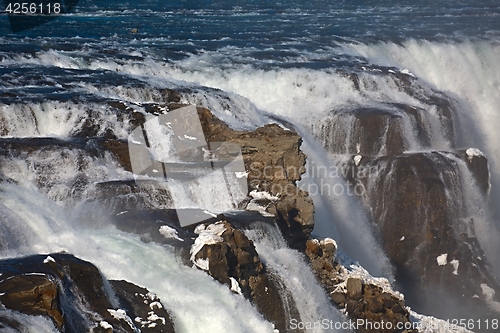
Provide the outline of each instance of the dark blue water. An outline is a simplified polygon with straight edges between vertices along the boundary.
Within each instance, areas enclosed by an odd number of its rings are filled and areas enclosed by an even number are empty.
[[[382,1],[211,1],[140,1],[134,2],[81,0],[72,12],[43,25],[15,34],[11,32],[6,15],[0,16],[0,36],[3,36],[1,48],[3,52],[32,51],[51,49],[70,50],[94,49],[101,45],[109,51],[129,47],[137,49],[145,48],[168,59],[177,59],[190,54],[230,47],[241,49],[249,56],[256,59],[276,58],[284,62],[306,51],[324,53],[339,42],[352,41],[367,43],[390,40],[400,42],[410,38],[432,40],[479,38],[491,39],[500,36],[500,6],[496,0],[482,1]],[[137,29],[139,33],[131,33],[131,29]]]

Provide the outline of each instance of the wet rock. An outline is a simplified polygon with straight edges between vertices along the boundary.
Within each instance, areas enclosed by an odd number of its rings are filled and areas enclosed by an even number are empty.
[[[473,222],[467,215],[466,204],[457,163],[450,155],[434,152],[430,153],[418,153],[374,159],[362,159],[360,167],[374,167],[379,173],[357,179],[367,188],[362,198],[370,208],[374,221],[378,225],[384,249],[396,268],[396,278],[412,307],[418,311],[430,313],[446,318],[468,315],[481,317],[488,313],[480,285],[485,284],[500,293],[500,287],[491,274],[489,266],[476,238]],[[455,303],[463,304],[462,310],[450,305]]]
[[[401,296],[388,289],[388,281],[384,287],[365,280],[363,277],[350,271],[335,261],[336,246],[333,240],[327,238],[320,241],[316,239],[311,239],[307,241],[305,253],[310,261],[315,276],[328,293],[333,304],[345,312],[347,316],[352,322],[366,324],[358,326],[358,331],[363,333],[382,332],[386,333],[401,332],[394,329],[398,323],[411,323],[410,315]],[[376,329],[378,324],[381,329]],[[387,326],[388,322],[391,327]]]
[[[31,315],[45,315],[50,317],[59,328],[63,328],[64,322],[59,303],[57,285],[47,275],[20,275],[14,276],[7,280],[5,279],[0,282],[0,302],[6,307],[10,309]]]
[[[359,278],[348,278],[346,281],[347,296],[352,299],[357,300],[361,297],[363,289],[362,282],[363,281]]]
[[[61,332],[71,333],[88,332],[122,332],[135,332],[140,323],[131,321],[135,315],[147,311],[152,311],[150,302],[137,302],[133,307],[130,303],[137,301],[131,295],[130,290],[135,290],[139,287],[124,283],[116,283],[115,290],[117,295],[128,311],[120,308],[121,304],[116,304],[108,282],[103,277],[94,265],[68,254],[56,253],[48,255],[35,255],[23,258],[0,260],[0,269],[3,278],[0,284],[0,300],[6,308],[29,315],[42,315],[52,319]],[[142,332],[173,332],[173,327],[169,316],[165,314],[165,310],[158,309],[165,320],[157,323],[154,330],[143,329]],[[140,287],[141,293],[146,292]]]
[[[110,283],[118,298],[120,303],[120,308],[124,309],[129,316],[140,330],[145,333],[174,333],[175,330],[171,316],[162,305],[160,299],[153,293],[144,288],[135,285],[123,280],[117,281],[112,279]]]
[[[286,290],[280,290],[277,283],[273,281],[274,277],[269,275],[259,257],[252,242],[239,230],[234,228],[228,223],[223,220],[214,224],[203,224],[196,228],[200,235],[192,248],[192,260],[197,267],[204,270],[221,283],[228,285],[234,292],[239,293],[251,301],[267,320],[273,323],[278,330],[285,332],[288,326],[289,320],[293,318],[300,318],[292,299]],[[291,309],[289,313],[285,312],[287,308]]]
[[[109,210],[112,215],[118,214],[124,211],[141,210],[160,208],[169,209],[173,209],[174,206],[171,194],[167,188],[157,186],[153,181],[149,184],[143,182],[139,185],[133,180],[125,180],[121,181],[113,181],[97,183],[94,196],[92,200],[96,200],[104,204]]]
[[[395,103],[389,104],[384,108],[361,108],[350,110],[332,111],[331,115],[312,127],[312,131],[323,143],[328,150],[337,154],[359,154],[365,156],[378,156],[399,155],[411,148],[412,144],[410,140],[414,140],[422,147],[430,147],[433,136],[441,135],[454,146],[455,140],[454,129],[452,121],[452,106],[446,100],[435,97],[428,107],[436,109],[437,116],[433,116],[428,110],[410,105]],[[436,121],[441,123],[441,131],[434,134],[429,124]]]

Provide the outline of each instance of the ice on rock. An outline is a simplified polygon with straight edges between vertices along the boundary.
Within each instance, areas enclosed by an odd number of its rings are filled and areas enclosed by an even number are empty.
[[[408,69],[404,69],[399,71],[401,72],[399,73],[405,74],[410,76],[415,77],[414,74],[412,74]]]
[[[178,236],[177,230],[166,225],[160,227],[159,231],[161,235],[168,239],[176,239],[180,241],[184,241],[183,239]]]
[[[121,309],[116,310],[112,309],[108,309],[107,311],[116,319],[120,320],[124,320],[131,328],[133,331],[137,331],[136,328],[131,319],[126,313],[125,310]]]
[[[202,224],[196,227],[195,231],[199,236],[195,239],[194,243],[191,247],[190,252],[191,255],[190,260],[198,267],[205,270],[208,270],[209,266],[208,260],[200,258],[196,259],[196,254],[206,245],[210,245],[219,243],[223,241],[223,239],[221,236],[226,230],[225,226],[219,221],[206,227]]]
[[[153,310],[156,308],[157,309],[162,309],[163,307],[163,306],[160,302],[156,301],[153,302],[149,305],[152,311]]]
[[[264,191],[260,191],[254,190],[249,193],[249,194],[253,199],[260,200],[266,200],[275,201],[279,199],[277,196],[274,196],[270,194],[271,193]]]
[[[111,329],[113,328],[109,323],[105,321],[101,321],[100,324],[101,327],[105,329]]]
[[[360,155],[356,155],[354,158],[354,162],[356,166],[358,166],[362,158],[362,156]]]
[[[466,151],[467,157],[468,155],[468,160],[471,161],[473,157],[478,156],[484,156],[484,155],[479,149],[475,148],[468,148]]]
[[[270,192],[253,190],[249,194],[253,199],[248,203],[245,209],[249,211],[254,211],[259,212],[262,216],[269,217],[274,217],[274,215],[266,211],[267,207],[268,206],[264,206],[257,202],[259,200],[264,200],[275,201],[279,199],[277,196],[274,196],[269,193]]]
[[[448,254],[447,253],[443,253],[445,254],[442,254],[436,258],[437,262],[439,266],[443,266],[447,264],[447,258]]]
[[[492,301],[495,294],[495,291],[490,287],[486,284],[482,283],[480,286],[482,290],[482,292],[485,297],[485,299],[487,302]]]
[[[150,299],[152,301],[154,301],[158,299],[157,295],[155,293],[149,292],[146,295],[146,297]]]
[[[198,258],[193,262],[195,266],[196,266],[201,269],[207,271],[209,271],[209,263],[208,259]]]
[[[51,263],[49,262],[54,262],[55,264],[55,261],[51,256],[47,256],[46,259],[44,259],[43,263],[46,264]]]
[[[234,277],[230,277],[231,285],[231,290],[241,295],[242,293],[240,286],[238,282]]]
[[[147,320],[148,320],[152,322],[160,320],[164,326],[166,322],[165,319],[166,318],[160,317],[153,312],[148,312],[148,316]]]
[[[239,178],[245,178],[243,177],[247,178],[249,174],[249,172],[235,172],[236,177]]]
[[[458,273],[459,261],[455,259],[450,262],[450,263],[453,267],[454,269],[453,273],[454,275],[458,275]]]

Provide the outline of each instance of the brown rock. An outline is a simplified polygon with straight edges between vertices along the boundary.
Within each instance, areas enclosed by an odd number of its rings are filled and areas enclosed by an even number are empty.
[[[0,284],[0,302],[8,308],[14,310],[31,315],[48,315],[56,324],[59,328],[63,328],[64,322],[59,303],[59,298],[57,286],[47,275],[18,275],[8,279],[4,279]]]
[[[347,296],[352,299],[355,300],[361,299],[363,288],[362,280],[359,278],[348,278],[346,281]]]
[[[482,318],[487,311],[478,307],[477,300],[472,296],[481,294],[480,283],[486,283],[500,294],[500,286],[491,275],[484,255],[475,236],[473,223],[467,215],[464,193],[459,169],[456,160],[442,153],[433,152],[429,153],[417,153],[373,159],[363,158],[359,167],[377,169],[379,174],[372,174],[370,184],[367,178],[359,178],[367,190],[364,198],[371,210],[374,221],[379,226],[384,249],[396,268],[396,279],[401,282],[402,292],[406,295],[411,307],[418,311],[434,311],[433,314],[445,318],[466,315]],[[449,261],[457,259],[465,271],[459,271],[455,274],[452,265],[438,266],[436,258],[444,253],[448,254]],[[461,309],[447,305],[449,301],[453,304],[462,304]],[[478,176],[484,179],[485,171],[478,171]]]
[[[195,259],[208,259],[209,265],[208,273],[215,279],[224,284],[231,286],[230,277],[234,278],[239,284],[243,295],[252,302],[265,318],[275,324],[276,328],[284,332],[289,322],[292,318],[299,318],[298,312],[292,298],[286,290],[278,289],[278,285],[269,277],[252,242],[239,230],[235,229],[227,222],[222,222],[225,230],[221,235],[223,241],[215,244],[204,245],[202,249],[195,255]],[[288,307],[289,312],[285,311]]]

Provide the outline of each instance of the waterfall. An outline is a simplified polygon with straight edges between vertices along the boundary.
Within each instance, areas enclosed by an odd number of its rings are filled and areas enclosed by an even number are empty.
[[[316,279],[302,254],[295,250],[288,248],[285,241],[276,226],[267,223],[259,222],[255,222],[250,225],[245,233],[254,243],[257,250],[268,271],[278,276],[282,282],[286,291],[290,293],[295,301],[295,302],[301,318],[291,318],[291,327],[298,322],[309,323],[320,323],[324,321],[338,323],[345,321],[341,313],[330,302],[322,287],[316,281]],[[312,330],[306,331],[315,333],[326,332],[330,332],[331,330],[319,327]]]
[[[67,210],[59,206],[42,194],[33,189],[26,189],[14,184],[1,183],[0,193],[3,204],[0,208],[1,239],[11,239],[9,243],[2,243],[5,247],[0,253],[3,258],[17,257],[30,254],[66,251],[95,264],[108,279],[124,279],[152,290],[159,296],[165,306],[173,315],[177,332],[198,332],[202,331],[217,332],[273,332],[272,325],[264,320],[251,304],[241,296],[232,293],[227,287],[216,282],[204,272],[184,265],[173,248],[152,243],[144,243],[135,235],[124,233],[105,223],[99,226],[86,224],[85,216],[80,216],[80,220],[71,218]],[[12,239],[11,232],[20,239]],[[106,220],[106,215],[100,218]]]

